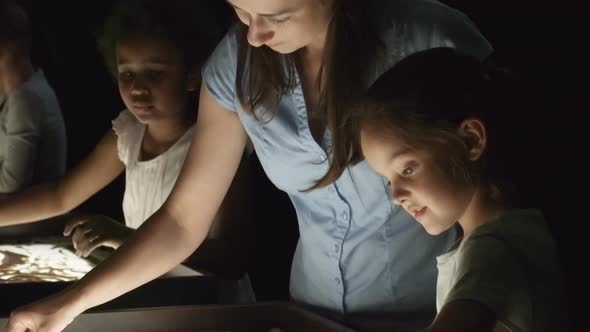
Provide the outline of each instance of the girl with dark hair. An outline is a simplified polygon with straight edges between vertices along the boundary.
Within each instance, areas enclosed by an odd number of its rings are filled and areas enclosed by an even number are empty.
[[[201,82],[200,73],[201,67],[222,35],[208,19],[209,11],[182,0],[134,0],[117,3],[99,35],[99,46],[105,62],[117,83],[121,97],[126,107],[112,122],[112,129],[107,132],[88,158],[56,182],[43,184],[13,197],[0,205],[0,226],[30,222],[63,214],[75,208],[117,178],[121,173],[125,172],[125,190],[122,204],[125,221],[121,223],[103,215],[71,214],[63,235],[72,235],[73,245],[78,255],[86,257],[99,247],[104,246],[116,249],[162,205],[173,188],[181,169],[195,131],[195,98]],[[220,225],[221,212],[208,236],[219,239],[221,229],[228,227]]]
[[[484,60],[491,52],[491,46],[465,15],[434,0],[359,1],[355,0],[227,0],[240,18],[217,47],[204,68],[196,133],[183,170],[168,200],[131,239],[108,260],[67,291],[53,298],[15,311],[8,331],[19,331],[25,326],[36,332],[38,326],[48,324],[59,331],[81,311],[111,299],[156,277],[180,261],[201,243],[235,173],[246,144],[250,140],[266,173],[276,186],[289,194],[297,213],[300,235],[292,266],[290,292],[293,299],[363,330],[411,331],[426,326],[435,315],[435,256],[445,251],[457,238],[453,230],[432,238],[403,210],[389,200],[387,182],[364,162],[348,169],[330,170],[331,165],[341,165],[347,158],[352,140],[349,134],[348,106],[366,92],[367,87],[396,62],[416,51],[441,46],[455,47]],[[44,308],[59,303],[59,310],[46,316]],[[144,267],[147,254],[151,258],[149,268]]]
[[[463,232],[463,238],[455,243],[447,253],[438,256],[437,317],[426,331],[565,331],[565,299],[556,246],[541,212],[536,209],[523,209],[519,202],[513,169],[517,168],[518,159],[512,150],[519,147],[518,138],[523,132],[506,130],[513,110],[519,111],[509,75],[449,48],[435,48],[410,55],[380,77],[368,91],[368,100],[359,106],[352,118],[353,131],[358,133],[360,150],[353,150],[352,163],[365,158],[374,169],[389,180],[393,202],[408,211],[430,235],[438,235],[459,224]]]

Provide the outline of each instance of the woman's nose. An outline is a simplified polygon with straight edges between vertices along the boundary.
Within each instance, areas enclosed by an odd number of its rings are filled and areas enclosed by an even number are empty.
[[[248,28],[247,39],[250,45],[255,47],[259,47],[263,45],[270,40],[271,40],[274,35],[274,31],[268,28],[268,23],[264,22],[264,18],[260,17],[252,17]]]

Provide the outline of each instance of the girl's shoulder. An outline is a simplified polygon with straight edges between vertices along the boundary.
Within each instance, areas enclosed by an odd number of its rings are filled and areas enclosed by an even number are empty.
[[[117,147],[120,159],[122,161],[126,164],[129,157],[130,153],[137,144],[141,144],[142,135],[144,127],[129,110],[122,110],[119,114],[112,122],[112,128],[117,136]]]
[[[115,132],[118,136],[127,135],[131,131],[140,129],[142,125],[129,110],[125,109],[126,110],[122,110],[114,120],[112,120],[112,127]]]
[[[464,240],[461,246],[463,252],[467,253],[474,252],[488,256],[495,252],[499,253],[502,252],[507,253],[508,256],[515,257],[524,265],[534,264],[538,257],[544,257],[555,256],[557,248],[548,224],[545,219],[540,209],[509,209],[497,217],[488,221],[477,228]]]

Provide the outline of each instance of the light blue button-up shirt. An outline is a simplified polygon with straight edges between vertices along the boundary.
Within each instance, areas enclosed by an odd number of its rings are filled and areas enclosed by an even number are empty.
[[[237,52],[236,29],[231,29],[215,50],[202,72],[204,84],[221,105],[237,113],[252,142],[259,159],[270,180],[280,189],[288,193],[297,213],[300,235],[292,265],[290,285],[290,294],[295,301],[330,311],[344,317],[358,317],[358,324],[372,330],[385,329],[414,330],[430,322],[435,312],[436,256],[444,252],[457,237],[453,230],[438,236],[431,236],[400,207],[392,203],[387,180],[374,172],[366,162],[362,162],[347,171],[331,185],[311,191],[303,192],[328,171],[327,154],[331,145],[331,134],[328,129],[318,145],[309,130],[306,106],[299,78],[293,91],[283,97],[272,120],[263,124],[241,109],[235,91],[235,79]],[[387,8],[379,8],[382,36],[388,55],[376,63],[374,79],[406,55],[429,48],[441,46],[457,47],[482,59],[491,53],[491,46],[464,15],[435,1],[425,0],[390,0],[385,3]]]

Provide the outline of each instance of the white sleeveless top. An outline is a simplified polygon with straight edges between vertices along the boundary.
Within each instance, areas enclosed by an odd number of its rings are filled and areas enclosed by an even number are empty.
[[[124,109],[116,119],[112,121],[113,129],[118,137],[117,145],[119,158],[126,166],[126,182],[123,203],[123,209],[126,227],[136,229],[156,211],[160,208],[170,193],[176,181],[189,148],[194,132],[194,125],[190,127],[178,141],[166,151],[153,159],[143,161],[139,160],[142,142],[146,126],[138,121],[130,111]]]

